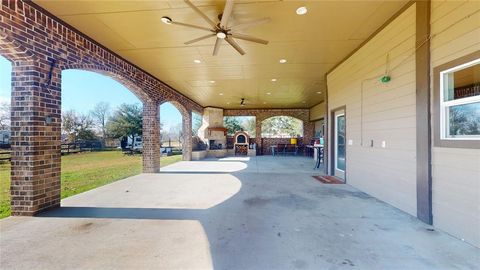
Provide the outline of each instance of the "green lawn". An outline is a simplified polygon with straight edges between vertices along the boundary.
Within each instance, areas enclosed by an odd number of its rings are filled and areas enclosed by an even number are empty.
[[[61,197],[65,198],[118,180],[141,173],[142,163],[142,159],[140,155],[130,156],[125,156],[119,151],[107,151],[105,152],[88,152],[68,155],[62,157],[61,192]],[[0,163],[0,219],[10,215],[10,163]],[[175,156],[165,157],[161,157],[161,167],[165,166],[181,160],[180,154]]]

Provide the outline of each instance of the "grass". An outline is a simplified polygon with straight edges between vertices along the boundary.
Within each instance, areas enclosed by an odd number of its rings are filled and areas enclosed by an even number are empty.
[[[141,155],[129,156],[124,155],[119,151],[105,151],[103,152],[87,152],[62,156],[61,191],[61,199],[66,198],[95,188],[127,177],[135,175],[140,173],[142,168],[142,159]],[[0,219],[10,215],[10,162],[0,163]],[[180,154],[175,156],[161,157],[161,166],[163,167],[181,160]]]

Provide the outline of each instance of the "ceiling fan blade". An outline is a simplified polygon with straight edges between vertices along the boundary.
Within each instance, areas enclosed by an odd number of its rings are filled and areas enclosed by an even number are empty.
[[[263,18],[249,22],[239,24],[231,27],[231,29],[235,31],[235,30],[239,30],[254,26],[270,22],[272,20],[268,17],[264,18]]]
[[[216,29],[217,25],[209,18],[199,9],[188,0],[184,0],[184,2],[188,5],[207,22],[211,26],[215,29]]]
[[[171,24],[183,26],[187,27],[194,28],[207,31],[212,32],[213,32],[212,29],[205,27],[199,26],[188,24],[183,23],[179,22],[172,21]]]
[[[202,40],[212,37],[213,37],[216,35],[213,33],[211,34],[197,38],[186,42],[183,44],[188,45]]]
[[[242,55],[246,54],[245,53],[245,51],[235,42],[233,38],[227,36],[225,39],[229,44],[233,47]]]
[[[246,35],[234,33],[232,33],[231,36],[235,38],[244,40],[257,43],[264,44],[266,44],[265,45],[269,43],[269,41],[253,37]]]
[[[222,16],[222,18],[220,24],[221,27],[226,28],[227,26],[228,21],[231,15],[231,13],[233,9],[234,4],[234,0],[227,0],[224,9]]]
[[[217,37],[215,44],[213,52],[213,56],[217,55],[220,47],[221,47],[222,39],[218,38]]]

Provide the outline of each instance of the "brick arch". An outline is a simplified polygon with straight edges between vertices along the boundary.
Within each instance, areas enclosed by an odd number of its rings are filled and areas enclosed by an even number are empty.
[[[12,62],[20,61],[27,62],[36,60],[36,56],[28,49],[23,46],[23,45],[13,38],[9,36],[7,32],[0,30],[0,55],[4,57],[8,60]]]
[[[182,130],[184,141],[182,145],[182,159],[186,161],[191,160],[192,144],[192,109],[175,100],[164,100],[159,103],[159,106],[163,104],[168,102],[175,106],[180,113],[182,117]]]
[[[79,69],[102,73],[120,82],[139,97],[143,102],[143,139],[144,145],[143,172],[158,172],[160,160],[158,106],[161,101],[172,100],[181,104],[184,117],[192,118],[184,110],[203,112],[203,107],[154,76],[49,13],[31,1],[19,0],[13,1],[0,1],[0,53],[13,62],[12,91],[12,146],[12,189],[12,214],[17,215],[32,215],[44,209],[60,205],[61,105],[61,70],[70,69]],[[185,121],[184,130],[191,130],[191,121]]]
[[[159,106],[166,103],[170,103],[179,111],[182,116],[182,120],[186,117],[187,117],[189,113],[191,114],[184,105],[177,101],[173,100],[162,100],[159,104]]]
[[[310,120],[309,109],[225,109],[224,112],[224,116],[256,116],[256,132],[257,136],[256,141],[261,153],[265,154],[269,154],[270,149],[270,145],[276,144],[277,142],[288,143],[285,141],[281,141],[287,139],[269,138],[261,138],[261,123],[266,119],[276,116],[290,116],[303,121],[303,136],[302,143],[307,144],[310,142],[313,136],[314,124]]]
[[[303,130],[304,129],[305,121],[300,118],[296,116],[286,115],[276,115],[272,116],[262,119],[259,124],[260,126],[260,137],[263,131],[263,122],[271,118],[278,117],[282,117],[284,116],[293,118],[298,120],[302,122],[302,136],[303,137],[305,133],[305,130]]]
[[[64,64],[60,63],[58,68],[62,71],[67,70],[79,70],[92,72],[101,74],[110,78],[116,81],[121,84],[134,94],[138,98],[139,98],[142,103],[149,102],[153,101],[151,97],[142,89],[138,85],[135,81],[130,78],[127,74],[123,74],[117,69],[113,69],[109,67],[90,64]]]

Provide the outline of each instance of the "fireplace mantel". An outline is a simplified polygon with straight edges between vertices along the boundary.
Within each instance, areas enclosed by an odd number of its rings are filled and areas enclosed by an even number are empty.
[[[212,135],[212,131],[220,131],[224,132],[224,136],[227,136],[227,128],[221,127],[209,127],[207,128],[208,132],[209,137],[210,136]]]

